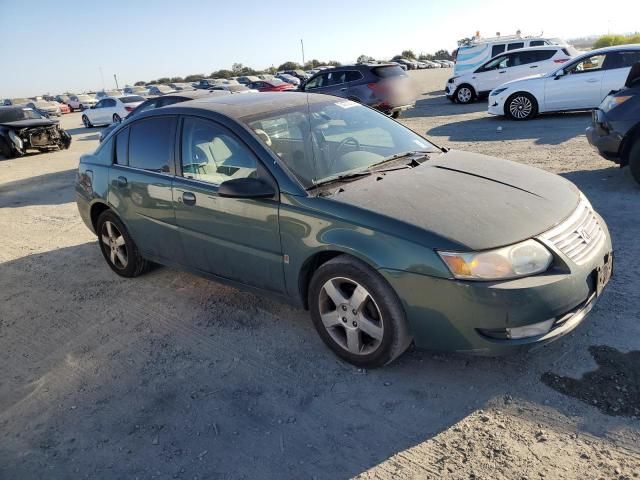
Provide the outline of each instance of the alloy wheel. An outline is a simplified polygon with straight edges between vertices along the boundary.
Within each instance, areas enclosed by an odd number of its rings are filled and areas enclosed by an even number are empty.
[[[530,116],[533,109],[533,105],[530,99],[525,96],[519,96],[514,98],[511,102],[509,106],[509,111],[511,115],[515,118],[520,119],[524,119]]]
[[[457,97],[460,102],[463,103],[469,103],[472,98],[472,93],[470,88],[466,87],[461,87],[458,91]]]
[[[88,118],[84,115],[83,115],[82,119],[83,125],[84,123],[85,128],[89,128],[90,126]]]
[[[102,227],[101,236],[101,240],[106,250],[111,263],[117,268],[122,270],[126,268],[128,264],[128,255],[125,238],[124,237],[115,224],[110,221],[105,221]]]
[[[342,277],[335,277],[325,282],[321,289],[318,300],[320,316],[325,329],[331,337],[341,348],[355,355],[366,355],[376,351],[382,342],[384,331],[383,319],[380,309],[367,289],[356,281]]]

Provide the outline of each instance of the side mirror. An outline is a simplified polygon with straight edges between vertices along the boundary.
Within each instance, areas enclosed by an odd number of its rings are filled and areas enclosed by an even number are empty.
[[[269,184],[257,178],[246,177],[244,178],[240,178],[228,180],[224,182],[219,186],[218,193],[219,197],[234,198],[268,198],[273,197],[276,193],[275,189]]]
[[[564,76],[565,76],[566,73],[565,72],[563,69],[560,69],[554,76],[554,80],[558,80]]]

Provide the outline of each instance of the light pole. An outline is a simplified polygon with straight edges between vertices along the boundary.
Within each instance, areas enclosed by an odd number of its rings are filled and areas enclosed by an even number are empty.
[[[116,85],[116,90],[119,90],[118,82],[116,74],[113,75]]]
[[[301,41],[302,61],[302,65],[304,69],[305,62],[305,58],[304,47],[303,39],[299,40]]]

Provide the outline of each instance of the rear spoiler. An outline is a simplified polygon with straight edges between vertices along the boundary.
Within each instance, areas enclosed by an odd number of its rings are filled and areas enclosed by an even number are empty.
[[[627,87],[631,87],[635,85],[633,84],[638,84],[638,81],[640,81],[640,62],[636,62],[631,68],[628,76],[626,80],[625,85]]]

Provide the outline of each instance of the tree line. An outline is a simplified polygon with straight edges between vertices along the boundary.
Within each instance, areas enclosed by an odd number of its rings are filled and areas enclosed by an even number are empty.
[[[316,59],[312,59],[303,64],[292,61],[285,62],[277,67],[273,66],[261,70],[257,70],[239,63],[234,63],[230,69],[222,69],[212,72],[208,75],[201,73],[187,75],[183,77],[179,76],[171,77],[163,77],[149,81],[145,81],[141,80],[134,83],[135,86],[175,83],[188,83],[195,82],[202,78],[227,78],[241,76],[268,74],[274,74],[279,71],[294,70],[310,70],[320,66],[341,66],[340,62],[334,60],[322,61]],[[452,56],[448,50],[439,50],[432,54],[426,54],[422,53],[417,55],[411,50],[405,50],[393,58],[403,58],[413,60],[431,60],[436,59],[453,60]],[[363,54],[358,57],[357,63],[363,63],[375,61],[373,57]]]
[[[277,67],[273,66],[261,70],[257,70],[239,63],[234,63],[230,69],[222,69],[211,72],[208,76],[203,73],[192,74],[182,77],[178,76],[174,77],[163,77],[149,81],[138,81],[133,84],[137,86],[173,83],[191,83],[203,78],[226,78],[242,76],[268,74],[274,74],[279,71],[292,70],[309,70],[323,65],[332,66],[341,66],[340,62],[332,60],[326,62],[314,59],[301,64],[293,61],[287,61]]]
[[[611,35],[610,34],[599,37],[594,43],[593,48],[599,48],[627,44],[636,44],[640,43],[640,33],[634,33],[636,34],[619,35],[615,34]]]

